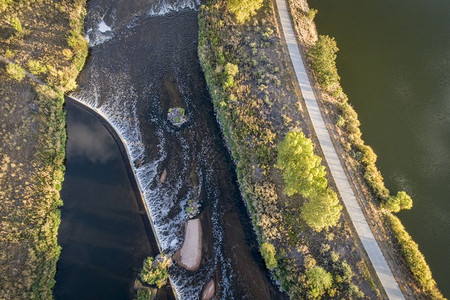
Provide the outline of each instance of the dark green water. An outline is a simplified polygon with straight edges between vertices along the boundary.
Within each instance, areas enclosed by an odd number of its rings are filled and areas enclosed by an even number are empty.
[[[340,49],[337,62],[342,84],[357,112],[362,125],[363,139],[373,147],[378,156],[378,165],[390,190],[395,193],[399,190],[405,190],[413,197],[414,206],[411,211],[399,213],[401,220],[422,251],[444,296],[450,297],[450,273],[448,269],[450,265],[450,144],[450,0],[400,0],[379,1],[357,0],[311,0],[310,5],[319,10],[316,20],[319,33],[334,36]]]

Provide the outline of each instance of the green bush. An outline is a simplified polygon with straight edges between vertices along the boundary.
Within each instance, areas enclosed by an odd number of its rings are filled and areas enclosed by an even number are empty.
[[[306,13],[307,18],[312,21],[313,21],[315,17],[318,12],[318,10],[313,8],[309,9]]]
[[[234,85],[234,80],[236,75],[238,74],[239,70],[237,65],[230,63],[226,63],[224,70],[225,78],[224,88],[232,88]]]
[[[159,289],[166,284],[169,277],[168,271],[167,270],[171,263],[170,259],[165,256],[161,256],[161,258],[155,262],[153,257],[149,257],[145,259],[143,264],[143,268],[140,274],[140,277],[142,281],[150,285],[156,285]]]
[[[143,289],[139,289],[137,293],[137,297],[136,300],[150,300],[152,295],[152,291],[146,288],[141,288]]]
[[[263,0],[227,0],[227,6],[229,10],[233,13],[238,23],[242,23],[241,24],[250,19],[250,17],[254,16],[256,13],[261,7],[263,3]]]
[[[6,70],[8,74],[9,74],[11,78],[16,80],[20,82],[21,81],[22,81],[26,74],[25,69],[24,70],[21,66],[11,63],[10,63],[6,66]]]
[[[41,64],[39,61],[33,60],[29,60],[28,63],[28,67],[30,72],[35,75],[43,74],[47,72],[47,68],[46,66]]]
[[[272,270],[278,266],[277,261],[275,257],[276,252],[275,249],[275,247],[270,243],[266,242],[261,245],[261,252],[265,262],[268,269]]]
[[[392,212],[396,213],[400,211],[401,210],[408,210],[412,208],[413,204],[411,197],[405,192],[403,191],[399,191],[396,196],[392,196],[388,198],[387,199],[387,200],[383,202],[382,206]]]
[[[18,36],[22,36],[24,32],[23,29],[21,21],[16,17],[12,17],[10,22],[15,31],[15,35]]]
[[[335,61],[336,57],[336,52],[339,50],[337,46],[334,38],[325,35],[320,35],[316,43],[308,52],[308,57],[319,84],[328,90],[333,86],[339,83],[340,78],[338,74]]]
[[[332,275],[325,270],[321,266],[317,266],[306,272],[307,284],[309,289],[308,294],[311,297],[315,299],[319,298],[326,293],[327,290],[332,287],[333,281]]]

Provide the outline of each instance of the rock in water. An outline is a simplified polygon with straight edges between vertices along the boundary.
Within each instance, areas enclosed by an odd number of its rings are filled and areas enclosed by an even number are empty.
[[[214,296],[215,290],[215,284],[213,279],[211,279],[205,286],[203,290],[201,299],[204,300],[210,300]]]
[[[170,108],[168,112],[168,119],[171,124],[177,127],[179,127],[184,124],[187,120],[186,116],[185,115],[185,109],[180,107],[175,107],[177,108]]]
[[[164,183],[166,179],[167,175],[167,171],[168,170],[164,169],[162,175],[160,177],[160,183]]]

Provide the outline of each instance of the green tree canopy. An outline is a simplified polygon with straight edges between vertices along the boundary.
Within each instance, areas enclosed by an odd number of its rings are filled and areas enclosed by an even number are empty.
[[[143,264],[143,268],[140,274],[140,277],[142,281],[150,285],[156,285],[159,289],[166,284],[169,276],[167,269],[171,263],[170,259],[163,255],[155,263],[153,257],[149,257],[145,259]]]
[[[312,195],[309,199],[301,208],[301,216],[304,221],[314,230],[319,232],[320,231],[336,225],[340,217],[342,207],[339,203],[336,193],[330,189],[328,189],[324,192],[321,192],[317,194]]]
[[[340,78],[338,74],[335,61],[336,57],[336,52],[339,50],[336,43],[335,39],[326,35],[320,35],[315,45],[309,50],[308,55],[311,65],[317,78],[318,83],[322,86],[328,89],[335,84],[339,82]]]
[[[261,8],[263,1],[264,0],[227,0],[227,6],[229,10],[233,13],[238,23],[243,23],[249,19],[250,17],[255,15],[257,11]]]
[[[387,199],[384,203],[383,205],[384,207],[392,212],[396,213],[400,211],[401,210],[408,210],[412,208],[413,204],[411,197],[405,192],[403,191],[399,191],[396,196],[392,196]]]
[[[321,267],[317,266],[306,272],[307,283],[309,288],[308,294],[313,298],[318,298],[326,293],[327,290],[331,287],[333,282],[332,275]]]
[[[293,131],[287,133],[284,139],[278,146],[278,154],[276,167],[284,171],[283,175],[285,183],[285,192],[289,197],[297,193],[298,193],[307,198],[310,195],[326,189],[327,185],[327,181],[325,177],[326,172],[324,166],[321,165],[321,158],[314,154],[312,141],[304,136],[302,132]]]
[[[276,253],[275,248],[271,243],[266,242],[261,245],[261,252],[267,267],[267,268],[271,270],[277,267],[278,265],[275,256]]]

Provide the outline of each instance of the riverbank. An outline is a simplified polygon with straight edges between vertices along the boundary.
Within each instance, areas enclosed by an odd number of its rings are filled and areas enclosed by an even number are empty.
[[[304,57],[308,56],[311,68],[315,73],[310,72],[310,79],[315,78],[317,82],[314,86],[316,96],[320,99],[321,111],[327,123],[327,129],[331,134],[336,150],[340,153],[341,163],[345,167],[348,177],[352,179],[352,187],[359,196],[359,202],[366,216],[370,216],[372,232],[376,235],[384,255],[390,265],[405,294],[409,297],[426,297],[434,299],[442,299],[442,295],[439,291],[433,278],[430,269],[417,245],[411,238],[397,217],[393,214],[404,208],[409,209],[413,205],[392,205],[392,201],[396,198],[385,186],[383,178],[376,165],[376,156],[371,147],[366,145],[361,137],[360,124],[357,115],[340,85],[334,60],[332,70],[337,76],[336,80],[330,84],[323,84],[323,79],[314,65],[314,58],[310,55],[319,38],[313,19],[316,11],[310,9],[306,1],[296,1],[288,0],[289,8],[297,33],[297,39],[301,45]]]
[[[1,134],[0,156],[1,160],[0,187],[0,251],[2,255],[0,259],[0,294],[6,299],[19,298],[51,298],[55,272],[60,250],[56,237],[60,219],[59,207],[62,203],[59,194],[64,174],[65,140],[65,118],[63,110],[64,99],[63,94],[76,86],[75,80],[84,63],[87,53],[87,44],[83,37],[84,0],[72,2],[62,1],[58,3],[56,8],[40,1],[31,3],[1,2],[0,7],[0,55],[11,62],[6,63],[2,59],[0,74],[0,93],[2,97],[0,126]],[[51,30],[47,24],[52,24]]]
[[[259,237],[260,245],[264,245],[263,254],[268,268],[273,269],[275,277],[281,281],[282,288],[295,298],[326,295],[333,297],[359,297],[382,298],[386,297],[369,263],[345,210],[335,224],[326,222],[331,219],[320,220],[308,218],[306,207],[313,211],[320,206],[310,192],[304,192],[300,195],[286,191],[288,177],[279,170],[280,161],[277,157],[279,146],[287,133],[301,131],[318,145],[317,140],[298,87],[294,85],[294,79],[287,53],[283,45],[279,24],[276,18],[274,2],[265,0],[255,16],[240,23],[240,16],[226,9],[226,1],[213,1],[202,7],[199,18],[200,30],[199,55],[222,128],[235,161],[241,189],[253,220],[253,224]],[[316,271],[335,279],[325,289],[311,290],[310,279]],[[336,187],[331,176],[326,174],[327,197],[332,197]],[[332,213],[334,219],[337,211],[326,206],[319,214]],[[314,147],[314,161],[322,155],[320,148]],[[312,193],[319,193],[324,186],[312,188]],[[343,271],[346,284],[341,285]],[[329,174],[328,167],[323,168]]]

